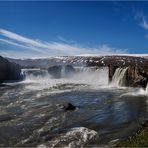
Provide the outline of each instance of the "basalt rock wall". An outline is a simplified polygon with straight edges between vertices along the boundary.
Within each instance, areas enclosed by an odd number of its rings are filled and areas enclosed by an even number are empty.
[[[19,65],[8,61],[8,60],[0,56],[0,83],[4,81],[11,80],[17,80],[21,79],[21,69]]]
[[[144,67],[140,66],[141,67],[135,66],[137,67],[131,66],[128,67],[127,76],[127,82],[128,86],[135,86],[133,87],[138,86],[140,87],[141,86],[145,88],[148,82],[148,69],[147,69],[148,67]]]

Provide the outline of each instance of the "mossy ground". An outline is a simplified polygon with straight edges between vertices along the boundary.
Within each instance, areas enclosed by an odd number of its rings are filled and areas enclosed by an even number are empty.
[[[142,130],[132,137],[131,137],[127,140],[119,142],[116,146],[117,147],[148,147],[148,126],[142,129]]]

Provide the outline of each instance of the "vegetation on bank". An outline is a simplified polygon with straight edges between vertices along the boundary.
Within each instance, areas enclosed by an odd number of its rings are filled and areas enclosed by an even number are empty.
[[[141,130],[135,135],[132,137],[131,137],[127,140],[119,142],[116,146],[117,147],[148,147],[148,126],[147,126]]]

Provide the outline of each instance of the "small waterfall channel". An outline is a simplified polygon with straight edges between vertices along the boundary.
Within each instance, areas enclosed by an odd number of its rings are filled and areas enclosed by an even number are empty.
[[[65,66],[64,64],[61,68],[61,77],[65,77],[66,75]]]
[[[145,90],[145,91],[148,95],[148,83]]]
[[[47,70],[37,69],[22,69],[21,76],[22,74],[23,79],[25,79],[29,77],[44,77],[49,75]]]
[[[126,80],[126,74],[128,67],[124,68],[117,68],[113,76],[111,84],[113,86],[125,86]]]

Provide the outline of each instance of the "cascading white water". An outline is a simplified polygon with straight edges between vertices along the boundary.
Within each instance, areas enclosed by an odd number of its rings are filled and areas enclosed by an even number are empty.
[[[36,89],[41,90],[39,89],[49,88],[57,85],[58,84],[69,84],[67,83],[76,84],[84,84],[94,87],[92,88],[97,87],[104,86],[108,85],[108,67],[99,68],[97,69],[93,67],[80,67],[76,69],[77,68],[73,67],[75,71],[72,74],[68,75],[68,70],[67,72],[65,67],[64,65],[62,70],[61,68],[61,77],[59,78],[52,78],[52,77],[48,72],[47,70],[39,70],[40,69],[36,70],[30,69],[23,70],[26,74],[25,73],[26,78],[24,82],[22,83],[33,83],[36,85],[26,86],[30,89]],[[47,76],[46,74],[47,71]],[[41,71],[41,73],[39,72]],[[38,84],[40,85],[37,85]]]
[[[34,77],[40,77],[38,78],[43,77],[49,76],[48,71],[47,70],[35,69],[22,69],[21,73],[22,73],[24,79],[32,79]]]
[[[83,72],[95,72],[97,68],[95,67],[81,67],[83,66],[79,67],[75,66],[74,69],[75,67],[76,72],[82,73]]]
[[[65,66],[64,64],[61,68],[61,77],[65,77]]]
[[[96,86],[101,85],[108,85],[108,71],[109,71],[108,67],[103,67],[99,68],[95,67],[73,67],[76,69],[77,73],[74,75],[73,75],[72,79],[77,80],[79,80],[81,82]]]
[[[124,68],[117,68],[113,76],[111,84],[113,86],[125,86],[126,78],[126,74],[128,67]]]
[[[148,94],[148,84],[147,84],[145,92]]]

